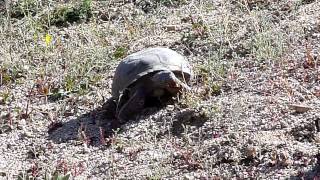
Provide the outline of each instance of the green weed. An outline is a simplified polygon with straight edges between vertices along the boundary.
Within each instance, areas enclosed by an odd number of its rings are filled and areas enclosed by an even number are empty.
[[[47,173],[45,174],[45,178],[43,179],[48,180],[69,180],[71,176],[71,175],[70,173],[66,174],[64,174],[64,175],[57,172],[56,172],[52,175],[51,175]]]
[[[115,59],[119,59],[124,58],[127,54],[128,53],[128,49],[125,47],[119,47],[114,51],[113,55]]]
[[[7,104],[10,100],[12,96],[10,91],[6,90],[8,91],[0,93],[0,104]]]
[[[10,69],[9,66],[10,65],[4,65],[3,68],[0,68],[0,85],[6,85],[12,83],[16,83],[19,78],[24,77],[23,72],[19,67],[13,66]],[[8,68],[6,67],[8,66]]]

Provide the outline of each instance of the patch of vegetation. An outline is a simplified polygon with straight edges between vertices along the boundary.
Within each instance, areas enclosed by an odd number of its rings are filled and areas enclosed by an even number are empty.
[[[253,45],[252,52],[259,61],[264,60],[275,60],[280,57],[283,53],[285,49],[283,44],[284,42],[283,37],[281,33],[275,34],[269,31],[266,32],[263,32],[256,35],[253,39]]]
[[[92,8],[91,6],[92,0],[81,0],[83,1],[79,4],[73,5],[67,5],[56,8],[49,16],[49,20],[47,16],[42,19],[43,22],[49,26],[54,25],[60,27],[65,27],[73,23],[79,22],[82,21],[89,21],[92,16]]]
[[[271,3],[271,1],[267,0],[246,0],[246,4],[250,10],[259,9],[265,9],[269,8],[269,7]]]
[[[182,5],[187,3],[187,1],[185,0],[152,0],[154,1],[146,0],[141,0],[136,2],[135,1],[136,6],[137,6],[142,9],[145,13],[149,13],[152,12],[159,7],[163,6],[170,7],[178,7]]]
[[[179,6],[187,3],[187,1],[185,0],[155,0],[155,2],[161,4],[159,5],[170,6],[176,6],[174,7]]]
[[[113,57],[116,59],[120,59],[125,57],[126,56],[128,52],[128,48],[120,46],[121,47],[116,48],[116,49],[113,54]]]
[[[10,91],[7,90],[6,92],[0,92],[0,104],[7,104],[11,98],[12,96],[10,92]]]
[[[46,173],[45,180],[69,180],[71,175],[72,174],[66,174],[64,175],[57,172],[56,172],[51,176],[47,174]]]
[[[23,72],[19,67],[10,67],[12,68],[6,67],[9,65],[5,65],[2,67],[0,67],[0,86],[3,85],[5,85],[16,82],[18,78],[24,77]]]
[[[21,19],[24,18],[26,16],[35,16],[38,10],[38,4],[36,0],[21,0],[23,1],[18,1],[18,3],[13,6],[12,5],[11,16],[13,18]]]
[[[258,12],[260,13],[255,13],[251,15],[255,18],[253,18],[253,24],[258,24],[259,26],[254,28],[255,34],[252,35],[249,40],[251,45],[251,47],[250,48],[254,57],[255,58],[260,61],[267,60],[276,60],[276,59],[281,57],[281,56],[285,51],[285,44],[287,39],[286,35],[282,30],[278,28],[276,23],[275,23],[270,19],[266,18],[262,12]]]
[[[52,175],[48,173],[45,174],[44,180],[69,180],[71,175],[72,174],[69,174],[63,175],[57,172],[53,173]],[[19,174],[17,178],[19,180],[33,180],[37,179],[37,178],[27,172],[23,172]]]
[[[145,179],[150,180],[161,180],[162,179],[160,175],[155,175],[153,176],[149,176]]]
[[[67,91],[72,91],[76,89],[76,78],[73,76],[67,75],[65,78],[64,85],[64,89]]]
[[[59,99],[60,98],[66,93],[77,93],[81,95],[85,94],[89,89],[89,82],[86,77],[79,76],[75,76],[68,74],[67,76],[66,74],[63,84],[63,89],[62,91],[60,90],[55,91],[55,97]]]
[[[185,93],[180,104],[186,107],[194,108],[198,108],[202,100],[207,100],[214,96],[220,95],[224,89],[223,85],[225,84],[224,79],[227,74],[227,69],[231,66],[227,63],[223,61],[223,55],[225,54],[225,50],[222,46],[219,51],[208,51],[209,57],[200,65],[195,66],[194,70],[196,76],[193,85],[195,92],[191,93]],[[200,53],[198,49],[195,49],[193,53]],[[201,41],[195,40],[199,43]]]

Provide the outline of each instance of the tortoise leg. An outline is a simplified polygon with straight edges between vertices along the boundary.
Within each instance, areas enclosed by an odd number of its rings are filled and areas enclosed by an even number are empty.
[[[113,99],[111,98],[109,99],[103,104],[103,108],[105,113],[104,116],[105,114],[105,118],[110,119],[116,118],[115,117],[117,105],[116,101]]]
[[[117,102],[116,109],[116,114],[119,114],[119,112],[124,105],[130,98],[129,95],[130,97],[130,91],[129,89],[125,89],[120,95],[118,99],[117,100],[118,104]]]
[[[143,110],[145,103],[145,97],[146,97],[144,89],[140,88],[135,91],[135,92],[131,97],[121,108],[118,114],[118,118],[120,122],[120,123],[124,123],[132,118]]]

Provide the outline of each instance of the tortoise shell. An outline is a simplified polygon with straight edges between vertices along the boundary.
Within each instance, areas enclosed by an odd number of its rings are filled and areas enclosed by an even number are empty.
[[[112,84],[112,96],[117,99],[120,95],[123,90],[127,88],[134,83],[140,78],[148,74],[155,72],[165,70],[173,71],[176,75],[184,78],[186,82],[189,82],[193,75],[192,69],[190,65],[186,59],[180,54],[170,49],[161,47],[157,47],[155,48],[149,48],[132,54],[123,59],[120,63],[116,69]]]

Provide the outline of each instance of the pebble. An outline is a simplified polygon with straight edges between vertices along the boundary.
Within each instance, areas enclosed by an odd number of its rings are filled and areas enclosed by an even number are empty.
[[[174,109],[174,105],[167,105],[166,108],[168,111],[173,111]]]
[[[314,137],[314,141],[318,144],[320,144],[320,132],[316,132],[318,133],[315,133]]]
[[[249,157],[256,157],[257,156],[258,148],[254,146],[249,145],[246,149],[246,156]]]
[[[32,138],[35,137],[32,132],[28,131],[24,131],[23,135],[28,138]]]

